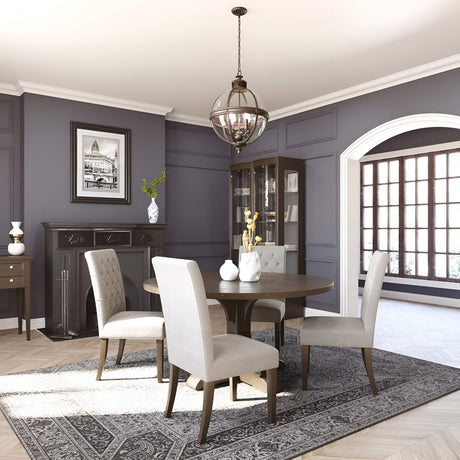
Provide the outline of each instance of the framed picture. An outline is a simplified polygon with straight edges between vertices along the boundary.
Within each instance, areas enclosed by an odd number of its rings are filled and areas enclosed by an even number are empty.
[[[71,122],[71,202],[98,203],[130,204],[130,130],[126,129],[76,122]]]
[[[287,176],[287,186],[286,191],[291,192],[297,192],[298,190],[298,175],[297,171],[292,173],[288,173]]]

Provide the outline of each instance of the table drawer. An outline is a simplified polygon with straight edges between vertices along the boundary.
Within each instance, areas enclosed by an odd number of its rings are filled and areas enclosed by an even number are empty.
[[[19,263],[15,262],[17,263],[4,263],[0,264],[0,277],[4,277],[22,275],[24,272],[24,265],[23,263]]]
[[[24,285],[25,281],[24,276],[14,276],[10,277],[1,277],[0,280],[0,289],[10,288],[17,287],[24,287]]]

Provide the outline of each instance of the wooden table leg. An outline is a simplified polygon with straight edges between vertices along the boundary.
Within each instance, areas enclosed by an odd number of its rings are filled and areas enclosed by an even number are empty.
[[[31,311],[31,291],[30,287],[26,287],[24,288],[25,294],[25,309],[26,331],[26,336],[27,340],[30,340],[30,333]]]
[[[18,288],[16,289],[17,301],[17,307],[18,327],[18,334],[22,334],[22,329],[23,309],[24,295],[23,288]]]

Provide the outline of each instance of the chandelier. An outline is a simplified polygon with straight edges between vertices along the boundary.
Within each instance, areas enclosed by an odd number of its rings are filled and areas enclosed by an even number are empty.
[[[243,7],[235,7],[230,11],[236,16],[238,16],[238,71],[230,91],[222,93],[215,101],[209,116],[211,122],[214,130],[218,136],[226,142],[234,146],[238,154],[241,153],[241,149],[245,146],[257,140],[262,134],[266,126],[269,116],[268,112],[262,107],[254,92],[247,88],[247,83],[243,78],[241,70],[241,17],[247,13],[247,9]]]

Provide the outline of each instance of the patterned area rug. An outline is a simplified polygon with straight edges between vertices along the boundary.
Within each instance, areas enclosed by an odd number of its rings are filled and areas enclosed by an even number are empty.
[[[201,416],[202,393],[185,386],[186,375],[181,373],[172,419],[163,418],[168,383],[157,384],[154,351],[138,352],[127,355],[120,366],[114,367],[114,359],[109,359],[101,381],[95,382],[97,361],[93,360],[0,377],[0,407],[32,459],[281,459],[289,459],[460,388],[460,369],[445,366],[379,350],[374,350],[374,369],[379,395],[373,397],[359,349],[312,347],[308,392],[300,391],[300,344],[298,331],[286,328],[286,342],[281,354],[286,367],[279,370],[279,392],[277,396],[277,424],[268,425],[266,401],[263,394],[245,384],[238,384],[238,401],[230,402],[228,386],[217,387],[207,443],[203,445],[196,444]],[[255,334],[257,339],[273,343],[270,331]]]

